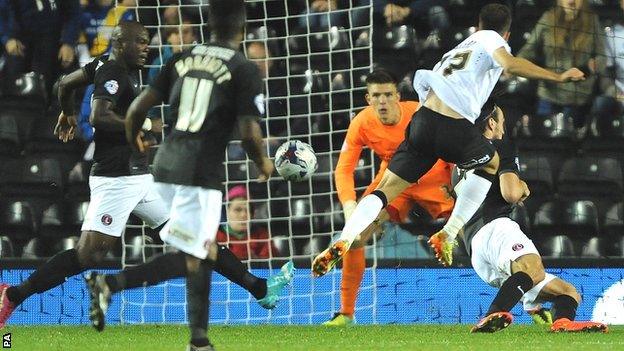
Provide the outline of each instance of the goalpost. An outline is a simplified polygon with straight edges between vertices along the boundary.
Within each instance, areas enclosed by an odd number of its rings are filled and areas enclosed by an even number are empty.
[[[247,0],[248,17],[243,46],[248,57],[252,57],[266,75],[264,80],[266,116],[261,122],[267,139],[266,151],[273,158],[276,147],[286,140],[297,139],[312,144],[319,160],[319,169],[311,179],[300,183],[289,183],[277,176],[264,185],[255,181],[257,173],[252,163],[245,157],[239,142],[233,141],[226,152],[224,191],[240,184],[249,188],[250,206],[256,211],[251,224],[267,227],[272,243],[281,251],[278,257],[252,259],[245,263],[254,273],[265,278],[288,260],[293,260],[299,268],[291,285],[275,310],[269,312],[258,306],[250,294],[217,274],[213,275],[211,298],[211,323],[274,323],[317,324],[330,318],[340,308],[340,271],[334,270],[322,279],[312,279],[308,266],[316,254],[324,249],[343,224],[342,210],[336,195],[333,172],[349,121],[365,104],[365,88],[363,78],[372,68],[372,1],[349,1],[349,7],[307,14],[311,11],[309,1],[265,0]],[[121,323],[181,323],[186,321],[185,281],[181,278],[163,283],[155,287],[136,289],[121,293],[120,319]],[[206,0],[187,1],[179,7],[178,1],[157,0],[154,6],[141,5],[135,10],[139,21],[145,24],[153,37],[151,49],[155,57],[161,57],[173,47],[167,43],[166,33],[176,30],[181,38],[185,27],[166,23],[166,17],[174,13],[179,21],[192,28],[198,43],[207,42],[206,24],[208,7]],[[154,254],[165,252],[168,248],[153,243],[144,224],[129,224],[122,238],[124,267],[147,260]],[[376,322],[376,256],[373,248],[373,266],[367,268],[358,299],[358,321],[372,323]],[[374,161],[370,152],[365,149],[355,173],[357,187],[361,190],[374,178]],[[144,71],[141,78],[143,86],[148,83]],[[167,107],[160,107],[159,112],[163,117]]]

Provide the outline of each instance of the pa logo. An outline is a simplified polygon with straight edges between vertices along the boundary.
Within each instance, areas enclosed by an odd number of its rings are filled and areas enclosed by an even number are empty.
[[[11,348],[11,333],[8,333],[3,335],[3,348]]]

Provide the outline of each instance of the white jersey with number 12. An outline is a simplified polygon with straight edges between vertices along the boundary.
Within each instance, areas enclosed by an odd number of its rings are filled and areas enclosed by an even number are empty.
[[[425,101],[431,88],[445,104],[471,122],[474,123],[479,116],[483,105],[489,97],[503,70],[493,57],[493,52],[499,48],[503,47],[510,53],[510,48],[507,43],[497,32],[490,30],[480,30],[471,35],[453,49],[445,54],[432,70],[418,70],[415,75],[413,84],[421,102]]]

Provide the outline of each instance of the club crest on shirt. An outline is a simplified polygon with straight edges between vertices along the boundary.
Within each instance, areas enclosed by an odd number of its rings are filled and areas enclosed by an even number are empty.
[[[108,226],[112,224],[113,220],[112,216],[108,214],[104,214],[101,218],[101,222],[106,226]]]
[[[117,81],[115,80],[110,80],[106,82],[105,82],[104,86],[107,91],[111,94],[116,94],[119,88],[119,85]]]
[[[512,248],[513,251],[518,251],[523,249],[525,247],[522,244],[518,243],[517,243],[513,245]]]

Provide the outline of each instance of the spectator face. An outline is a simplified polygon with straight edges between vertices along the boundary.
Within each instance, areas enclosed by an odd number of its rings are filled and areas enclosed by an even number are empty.
[[[264,44],[260,42],[252,42],[247,49],[247,55],[248,59],[252,60],[258,67],[260,71],[262,78],[267,78],[271,67],[273,63],[272,60],[268,59],[270,56],[265,48]]]
[[[99,7],[103,8],[107,8],[112,6],[113,4],[113,0],[98,0],[97,3]]]
[[[227,211],[227,216],[228,222],[231,228],[235,231],[240,232],[247,231],[249,218],[248,204],[246,199],[242,198],[235,198],[229,201],[229,205]]]
[[[579,11],[583,6],[584,4],[584,0],[557,0],[557,5],[563,8],[567,18],[574,18],[578,15]]]
[[[119,2],[119,5],[129,7],[136,7],[137,5],[137,0],[124,0]]]
[[[179,8],[176,6],[169,6],[171,7],[166,7],[163,13],[163,16],[165,24],[169,25],[173,25],[181,23],[180,22],[180,17]]]
[[[386,83],[380,84],[375,83],[367,85],[367,90],[366,99],[369,105],[374,108],[381,123],[385,125],[393,125],[399,122],[401,118],[401,114],[400,107],[398,103],[400,100],[400,94],[398,93],[396,85],[392,83]]]
[[[197,39],[194,32],[192,24],[189,23],[191,22],[185,22],[181,27],[182,40],[182,44],[184,45],[188,45],[193,43],[197,41]]]
[[[172,31],[167,39],[168,43],[173,46],[173,52],[179,52],[183,50],[183,45],[189,45],[197,41],[196,37],[194,33],[192,25],[185,23],[178,28]],[[180,33],[182,34],[180,37]],[[182,38],[182,40],[179,39]]]

